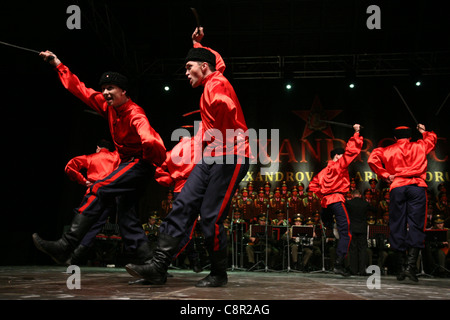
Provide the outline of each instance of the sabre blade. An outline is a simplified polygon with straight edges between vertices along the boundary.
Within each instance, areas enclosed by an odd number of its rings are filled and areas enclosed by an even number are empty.
[[[200,29],[201,23],[200,25],[200,20],[197,10],[195,8],[191,8],[192,11],[195,17],[198,29],[199,27]]]
[[[31,49],[23,47],[8,43],[1,41],[0,40],[0,44],[1,44],[12,47],[23,50],[39,54],[40,52],[36,50]]]
[[[415,117],[411,110],[410,109],[408,105],[404,99],[400,92],[397,88],[396,86],[393,86],[396,91],[400,97],[408,111],[412,117],[415,122],[416,126],[418,123],[418,122]]]
[[[446,97],[443,102],[440,106],[435,115],[436,116],[438,116],[442,108],[445,104],[450,95],[450,92]]]
[[[201,27],[199,14],[198,13],[196,9],[191,7],[191,9],[195,17],[198,31],[197,30],[197,35],[201,34],[200,33],[200,27]]]
[[[15,48],[30,52],[40,54],[40,51],[35,50],[20,46],[8,43],[1,41],[0,40],[0,44],[1,44]],[[56,57],[52,56],[50,56],[49,55],[48,60],[52,60]]]
[[[325,123],[337,125],[342,127],[353,128],[353,125],[348,124],[344,123],[338,122],[327,120],[322,120],[321,118],[320,122],[324,122]],[[361,126],[359,127],[362,129],[365,127]]]

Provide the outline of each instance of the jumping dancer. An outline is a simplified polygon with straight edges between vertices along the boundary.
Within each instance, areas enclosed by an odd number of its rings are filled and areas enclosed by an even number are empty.
[[[145,261],[150,258],[151,254],[148,244],[148,240],[137,216],[136,207],[140,193],[153,176],[155,166],[159,166],[164,162],[166,149],[160,135],[151,127],[143,109],[132,101],[127,93],[128,81],[126,77],[116,72],[106,72],[101,76],[100,81],[101,92],[88,88],[50,51],[40,52],[41,57],[55,67],[64,87],[107,120],[113,141],[120,157],[120,164],[113,172],[106,177],[95,182],[88,190],[79,207],[75,209],[75,216],[68,232],[64,233],[58,241],[47,241],[42,239],[35,233],[32,237],[37,248],[52,257],[57,263],[64,264],[86,234],[108,206],[117,199],[117,207],[119,219],[119,226],[124,239],[128,240],[127,247],[136,251],[140,261]]]
[[[426,132],[424,124],[417,124],[417,130],[422,134],[423,138],[411,143],[411,128],[404,126],[398,127],[393,131],[397,142],[387,147],[374,149],[369,157],[368,162],[371,169],[380,177],[391,183],[390,188],[389,222],[390,232],[389,241],[397,256],[397,265],[400,269],[397,279],[401,281],[407,277],[416,282],[418,281],[416,265],[420,249],[424,247],[427,211],[426,184],[427,156],[435,147],[437,140],[437,135],[433,132]]]
[[[204,86],[203,93],[200,99],[200,107],[203,129],[203,139],[205,146],[202,161],[195,166],[180,193],[173,204],[173,208],[161,226],[157,248],[151,261],[144,265],[136,265],[130,264],[126,266],[129,273],[134,276],[144,278],[154,284],[162,284],[166,282],[166,272],[180,242],[185,235],[186,230],[200,214],[200,225],[205,237],[205,245],[209,254],[211,265],[211,271],[209,275],[197,283],[197,287],[216,287],[226,285],[228,280],[226,271],[227,267],[227,238],[223,223],[234,191],[248,170],[250,153],[248,139],[239,134],[230,141],[224,141],[227,136],[227,129],[247,131],[247,127],[240,104],[232,86],[223,75],[225,64],[219,53],[204,47],[200,43],[204,35],[202,27],[195,29],[192,38],[194,47],[189,51],[185,60],[186,74],[193,88]]]
[[[334,268],[334,272],[345,276],[349,276],[344,267],[344,260],[348,252],[352,236],[351,233],[349,216],[345,206],[345,195],[349,189],[350,183],[348,168],[351,163],[360,153],[363,143],[363,137],[359,135],[360,127],[359,123],[352,126],[355,131],[354,135],[348,140],[345,150],[341,148],[333,149],[330,154],[331,159],[326,167],[315,176],[310,183],[308,188],[319,196],[323,197],[321,201],[322,211],[322,219],[327,227],[331,227],[328,222],[332,221],[333,215],[335,219],[339,235],[338,245],[336,249],[337,256]]]

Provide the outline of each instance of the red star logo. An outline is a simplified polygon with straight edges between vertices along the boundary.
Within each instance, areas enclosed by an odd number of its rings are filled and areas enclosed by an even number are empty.
[[[330,120],[337,116],[343,110],[323,110],[320,100],[318,96],[316,96],[313,102],[311,109],[307,111],[299,110],[294,110],[293,113],[303,119],[306,123],[302,138],[303,139],[307,138],[311,134],[316,131],[321,131],[333,139],[334,137],[332,130],[329,124],[321,122],[320,120]]]

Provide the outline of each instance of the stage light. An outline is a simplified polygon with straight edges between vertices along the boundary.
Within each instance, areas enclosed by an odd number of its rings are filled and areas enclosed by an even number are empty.
[[[164,91],[168,92],[169,90],[170,92],[170,88],[167,84],[165,87],[164,85]]]
[[[422,83],[421,81],[423,76],[423,72],[421,68],[414,66],[410,68],[410,75],[412,82],[413,83],[418,87],[422,85]]]
[[[356,71],[355,71],[354,67],[350,66],[347,66],[345,80],[348,85],[348,86],[350,89],[354,89],[356,85],[357,75]]]
[[[287,90],[291,90],[292,89],[292,85],[288,83],[288,85],[287,83],[285,87]]]

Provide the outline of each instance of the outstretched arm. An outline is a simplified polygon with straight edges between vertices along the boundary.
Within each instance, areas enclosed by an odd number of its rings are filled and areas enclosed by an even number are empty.
[[[67,66],[65,66],[57,56],[52,52],[47,50],[40,53],[40,56],[47,62],[51,65],[55,67],[58,73],[60,80],[64,87],[81,100],[86,104],[103,116],[107,115],[106,114],[106,110],[104,107],[104,102],[105,100],[102,94],[90,88],[87,88],[84,83],[79,80],[77,76],[72,73]],[[49,58],[53,56],[53,59]]]

